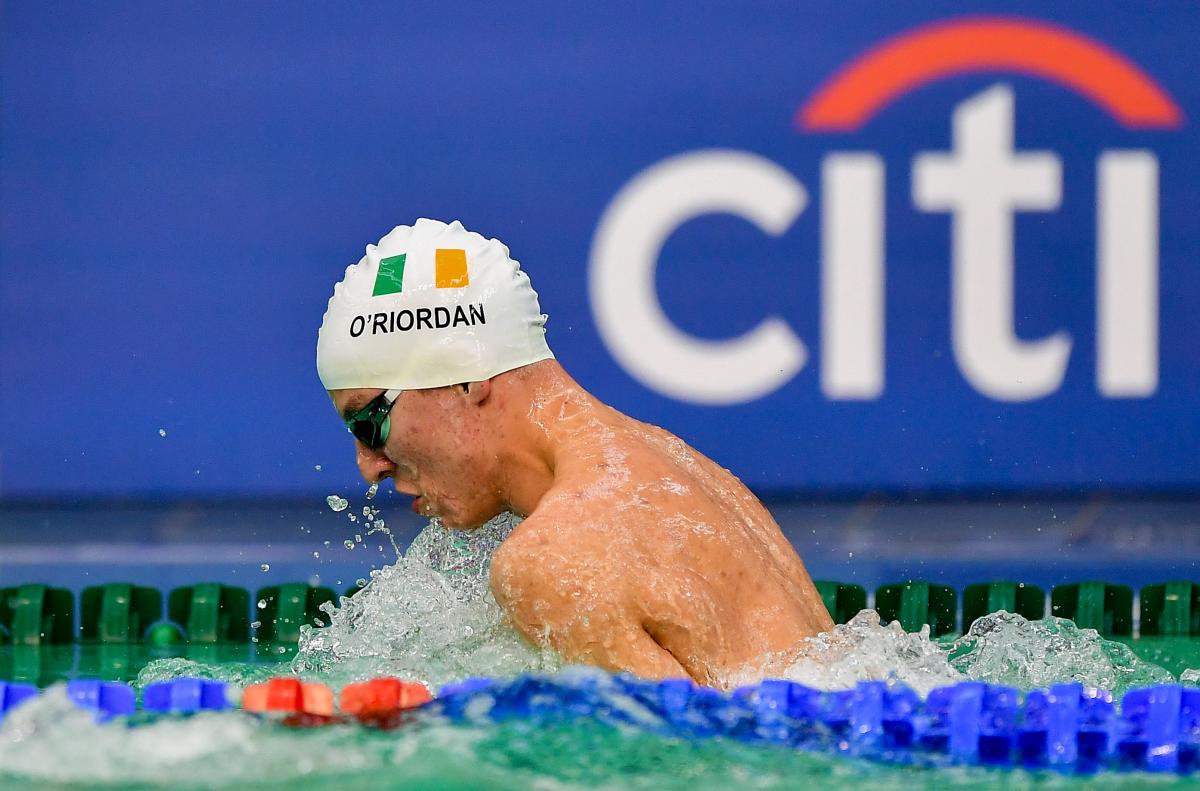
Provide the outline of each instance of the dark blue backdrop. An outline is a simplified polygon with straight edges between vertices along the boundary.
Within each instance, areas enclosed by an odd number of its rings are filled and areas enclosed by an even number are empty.
[[[962,3],[793,5],[531,4],[520,11],[490,3],[450,6],[204,3],[45,4],[9,1],[0,28],[0,489],[1,497],[323,495],[354,482],[351,448],[314,373],[314,344],[325,301],[346,263],[395,225],[430,215],[503,239],[530,274],[548,313],[550,346],[585,386],[627,413],[668,427],[763,491],[857,490],[1200,489],[1200,279],[1195,275],[1200,211],[1198,5],[1091,3],[1050,15],[1036,2],[974,8],[1054,23],[1102,43],[1138,66],[1183,109],[1182,127],[1127,129],[1087,98],[1055,82],[1016,72],[950,75],[901,96],[858,131],[816,135],[798,130],[792,116],[838,70],[894,35],[964,13]],[[805,185],[810,206],[777,238],[732,215],[692,218],[669,237],[655,279],[665,314],[684,332],[710,340],[738,336],[773,314],[787,321],[812,357],[782,388],[744,404],[702,405],[662,395],[629,374],[602,340],[588,297],[589,256],[599,221],[619,189],[668,156],[712,148],[746,151],[774,162]],[[1016,219],[1016,332],[1032,340],[1065,329],[1074,341],[1062,387],[1028,402],[999,401],[973,388],[956,366],[950,336],[950,219],[914,208],[911,165],[919,152],[950,150],[954,107],[1000,80],[1016,94],[1016,149],[1052,150],[1062,161],[1062,207]],[[819,385],[821,160],[837,151],[876,152],[886,167],[886,385],[877,399],[829,400]],[[1107,398],[1096,389],[1096,158],[1111,149],[1149,149],[1159,162],[1160,283],[1158,383],[1148,398]]]

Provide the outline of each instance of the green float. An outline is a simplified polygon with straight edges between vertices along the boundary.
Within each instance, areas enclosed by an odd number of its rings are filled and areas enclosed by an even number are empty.
[[[157,589],[123,583],[112,583],[104,585],[85,588],[80,595],[82,639],[87,642],[116,643],[140,642],[151,625],[162,617],[162,594]]]
[[[188,642],[192,644],[235,643],[249,642],[250,630],[250,594],[246,589],[213,583],[204,583],[173,589],[168,598],[168,619],[183,627]]]
[[[1037,586],[1007,581],[997,581],[969,585],[963,590],[962,611],[962,623],[964,632],[968,631],[973,623],[980,618],[995,612],[1004,611],[1018,614],[1029,620],[1037,620],[1045,617],[1046,599],[1044,590]]]
[[[957,628],[957,593],[949,586],[920,581],[909,582],[881,586],[876,592],[875,606],[880,618],[885,623],[897,620],[906,631],[916,632],[926,625],[930,626],[930,636],[937,637],[955,632]]]
[[[862,585],[832,581],[822,580],[814,583],[830,615],[836,624],[845,624],[861,611],[867,607],[867,591]]]
[[[1057,617],[1067,618],[1075,622],[1078,627],[1095,629],[1104,637],[1126,637],[1132,635],[1132,589],[1127,586],[1092,581],[1053,587],[1051,595],[1051,614]]]
[[[326,587],[312,586],[301,583],[292,583],[260,589],[257,594],[258,599],[256,636],[260,642],[295,644],[299,639],[301,627],[306,624],[327,624],[330,618],[318,608],[323,603],[336,601],[336,595],[332,589]]]

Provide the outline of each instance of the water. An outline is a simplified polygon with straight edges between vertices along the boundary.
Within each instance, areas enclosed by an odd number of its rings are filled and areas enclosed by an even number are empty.
[[[507,676],[529,671],[548,672],[560,666],[556,656],[529,647],[507,623],[489,588],[490,556],[519,521],[510,515],[501,515],[475,531],[446,530],[436,519],[420,534],[396,564],[372,571],[368,586],[354,596],[342,599],[337,608],[326,604],[332,623],[325,628],[304,627],[293,671],[319,677],[337,685],[382,675],[393,675],[422,681],[432,687],[473,675]]]
[[[67,701],[61,688],[54,689],[13,712],[0,725],[0,787],[38,788],[68,783],[83,787],[200,787],[473,788],[789,788],[842,789],[857,783],[873,788],[996,787],[1134,788],[1197,784],[1187,779],[1112,774],[1083,779],[1046,774],[961,767],[942,769],[891,766],[721,739],[693,742],[592,720],[535,726],[525,721],[486,725],[450,724],[427,715],[403,730],[382,733],[344,724],[303,731],[235,711],[186,717],[137,717],[130,723],[97,724]],[[373,572],[365,590],[329,609],[333,622],[324,629],[304,629],[292,670],[336,687],[378,675],[399,675],[435,686],[470,676],[560,672],[559,659],[525,644],[505,622],[488,585],[490,555],[516,524],[515,517],[503,516],[474,532],[451,531],[434,521],[395,564]],[[865,611],[850,622],[811,640],[784,676],[824,689],[844,688],[866,678],[895,679],[920,691],[970,678],[1028,688],[1074,679],[1115,690],[1173,679],[1166,670],[1137,658],[1125,647],[1058,619],[1031,622],[1007,612],[986,617],[958,640],[940,642],[881,623],[873,611]],[[208,664],[179,658],[154,661],[139,674],[135,687],[182,676],[223,679],[238,688],[276,674],[278,667],[240,663]],[[1186,671],[1184,681],[1200,682],[1200,671]],[[738,681],[756,680],[751,668]]]
[[[1031,622],[1016,614],[1000,612],[978,620],[966,634],[951,646],[947,658],[952,667],[972,679],[1015,686],[1025,690],[1062,681],[1080,681],[1086,686],[1102,687],[1118,695],[1130,688],[1177,681],[1173,674],[1158,666],[1140,659],[1125,645],[1100,638],[1095,630],[1079,628],[1070,620],[1053,617]]]

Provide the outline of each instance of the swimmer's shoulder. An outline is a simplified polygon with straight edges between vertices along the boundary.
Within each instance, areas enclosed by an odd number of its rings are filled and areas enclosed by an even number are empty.
[[[497,601],[510,615],[520,630],[527,634],[574,611],[581,595],[614,603],[624,588],[617,583],[621,576],[612,573],[614,557],[601,549],[600,533],[579,528],[578,524],[572,524],[555,508],[540,508],[518,525],[493,554],[491,564],[491,589]],[[598,571],[607,583],[599,586],[593,584]]]
[[[509,576],[535,580],[542,573],[552,570],[554,574],[568,573],[570,566],[586,561],[596,553],[601,531],[587,508],[581,506],[571,490],[555,488],[544,496],[537,508],[520,523],[497,549],[492,558],[493,578]]]

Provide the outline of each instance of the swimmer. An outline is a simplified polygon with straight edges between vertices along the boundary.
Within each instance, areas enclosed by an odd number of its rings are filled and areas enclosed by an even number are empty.
[[[801,560],[766,509],[735,476],[668,432],[620,413],[584,390],[555,359],[545,340],[545,320],[528,278],[501,242],[466,231],[461,224],[425,220],[396,228],[347,269],[328,306],[317,341],[319,376],[355,440],[358,468],[369,484],[392,478],[397,491],[413,497],[413,510],[455,528],[474,528],[506,510],[525,517],[492,557],[491,590],[519,633],[535,644],[551,647],[565,659],[650,678],[688,677],[702,684],[726,688],[741,671],[785,667],[802,639],[832,628],[832,622]]]

